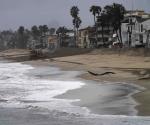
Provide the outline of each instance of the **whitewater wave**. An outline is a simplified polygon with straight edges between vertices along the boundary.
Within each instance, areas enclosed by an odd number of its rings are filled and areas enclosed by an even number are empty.
[[[97,125],[97,124],[104,125],[149,125],[150,123],[150,117],[129,116],[117,115],[101,115],[91,114],[90,110],[88,109],[89,108],[72,105],[73,102],[80,101],[79,99],[60,99],[54,98],[57,96],[66,93],[67,91],[80,88],[85,85],[85,82],[76,80],[76,81],[72,80],[68,81],[69,80],[47,80],[36,77],[38,73],[35,76],[31,75],[26,75],[31,73],[34,68],[32,66],[19,63],[0,63],[0,107],[8,108],[24,108],[32,110],[40,110],[53,113],[53,115],[60,118],[63,117],[74,118],[79,120],[80,119],[89,123]],[[56,72],[55,68],[51,68],[51,72],[58,74],[59,71]]]
[[[50,110],[58,110],[67,112],[76,113],[78,112],[83,113],[87,112],[87,109],[76,106],[71,105],[72,102],[79,101],[78,99],[76,100],[72,100],[58,99],[54,98],[54,97],[62,94],[68,92],[66,91],[76,89],[81,87],[86,84],[80,81],[62,81],[46,80],[27,75],[26,74],[30,72],[34,67],[27,65],[19,63],[1,63],[0,66],[0,99],[3,100],[8,100],[0,103],[0,106],[5,107],[31,107],[37,106],[49,109]],[[56,71],[52,67],[51,71],[52,70]]]

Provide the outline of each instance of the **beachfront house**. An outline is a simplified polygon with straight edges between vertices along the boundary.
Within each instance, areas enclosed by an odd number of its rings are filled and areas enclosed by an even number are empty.
[[[16,42],[17,46],[19,44],[20,46],[19,42],[17,44],[16,41],[14,40],[14,36],[15,37],[11,31],[3,31],[2,33],[1,31],[0,38],[0,49],[5,49],[18,47],[15,45]]]
[[[44,35],[39,38],[41,39],[36,40],[32,38],[31,37],[30,44],[29,43],[28,48],[33,49],[31,50],[42,49],[46,49],[50,52],[56,50],[58,47],[59,49],[59,44],[57,35]]]
[[[59,42],[59,46],[62,47],[75,47],[76,45],[74,34],[74,31],[72,30],[64,29],[63,28],[64,32],[61,32],[57,33],[58,40]]]
[[[128,12],[125,14],[125,18],[123,22],[122,23],[122,33],[123,43],[125,47],[142,47],[147,46],[149,40],[148,37],[150,22],[150,14],[147,13],[142,10],[134,10],[130,11],[126,11]]]
[[[77,46],[80,48],[95,48],[96,46],[96,39],[95,35],[96,37],[95,27],[85,27],[87,28],[80,29],[78,35]]]
[[[127,46],[136,47],[141,46],[145,46],[147,42],[147,32],[149,29],[150,23],[150,19],[148,18],[143,18],[139,16],[132,15],[132,16],[125,17],[124,21],[122,23],[122,36],[124,45]]]
[[[133,16],[137,16],[142,18],[145,19],[146,19],[150,18],[150,14],[145,12],[144,10],[128,10],[125,15],[125,17]]]
[[[67,47],[75,47],[76,45],[74,37],[74,31],[72,30],[68,30],[66,33],[64,40],[64,46]]]
[[[53,52],[59,48],[58,38],[57,35],[51,35],[47,37],[46,42],[46,47],[49,52]]]
[[[88,29],[86,28],[82,29],[80,29],[78,35],[77,46],[80,48],[88,48],[88,47],[90,43],[90,41],[88,35]]]
[[[78,40],[77,44],[79,48],[89,48],[90,44],[89,34],[88,31],[89,33],[88,28],[83,28],[85,29],[80,29],[78,34],[78,38],[77,42]]]
[[[46,38],[44,37],[46,36],[43,36],[35,38],[34,37],[30,35],[30,36],[27,43],[27,48],[30,49],[34,50],[37,49],[41,49],[45,48],[46,44],[45,42],[44,42]]]

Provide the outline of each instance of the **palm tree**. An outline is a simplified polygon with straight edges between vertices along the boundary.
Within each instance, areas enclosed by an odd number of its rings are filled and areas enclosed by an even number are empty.
[[[73,6],[70,11],[70,13],[73,18],[77,18],[79,13],[79,10],[77,6]]]
[[[98,15],[99,16],[101,12],[101,10],[102,10],[100,6],[93,6],[95,5],[91,6],[90,11],[93,15],[94,17],[94,22],[96,25],[96,15]]]
[[[110,19],[113,25],[114,30],[116,33],[117,35],[118,33],[117,31],[119,31],[119,36],[118,40],[119,38],[120,43],[122,43],[122,36],[121,31],[122,33],[121,24],[122,20],[124,19],[124,15],[126,11],[124,6],[120,4],[114,3],[112,4],[114,5],[106,6],[105,9],[106,13],[110,16]]]
[[[56,33],[58,36],[60,46],[63,46],[63,42],[65,37],[68,30],[66,27],[59,27],[56,32]]]
[[[24,34],[25,28],[22,26],[20,26],[18,30],[19,42],[18,40],[19,43],[18,44],[20,48],[25,48],[26,46],[25,47]]]
[[[108,25],[107,22],[108,24],[107,19],[107,15],[104,10],[103,12],[102,10],[101,16],[99,16],[98,21],[98,22],[102,29],[102,37],[103,45],[105,45],[104,34],[104,27],[106,27]]]
[[[63,26],[64,27],[59,27],[56,32],[57,35],[61,34],[65,34],[68,30],[67,28]]]
[[[73,20],[76,20],[77,16],[78,18],[79,10],[77,6],[73,6],[70,11],[70,13],[73,18]],[[73,35],[76,35],[76,28],[75,23],[73,23],[74,27],[74,32],[75,34]]]
[[[109,7],[108,5],[104,7],[104,9],[106,16],[106,20],[105,20],[109,31],[110,26],[112,26],[112,19],[111,21],[112,17],[112,14],[109,12],[111,12],[110,9],[110,5]]]
[[[79,10],[77,6],[73,6],[70,11],[70,13],[73,18],[74,34],[74,38],[76,42],[77,33],[78,35],[78,30],[82,22],[79,16],[78,17],[79,13]]]
[[[94,16],[94,20],[95,30],[95,41],[97,47],[98,38],[97,33],[96,19],[96,15],[99,17],[101,13],[102,9],[100,6],[93,6],[95,5],[91,6],[90,11],[93,15]]]
[[[115,3],[114,2],[113,7],[115,18],[115,23],[114,23],[117,31],[118,29],[119,31],[120,41],[122,44],[122,34],[120,33],[122,33],[121,24],[121,23],[124,18],[125,10],[124,6],[120,5],[122,4],[117,4]]]
[[[80,17],[75,18],[77,19],[73,19],[73,26],[74,24],[77,30],[77,32],[82,22],[80,18]]]
[[[35,24],[33,27],[32,25],[31,31],[34,38],[34,39],[38,39],[36,38],[39,37],[40,33],[40,31],[39,31],[37,26]]]
[[[54,28],[50,28],[49,31],[50,35],[53,35],[55,33],[56,29]]]
[[[90,11],[90,13],[91,11],[94,17],[94,25],[96,22],[96,6],[92,5],[94,6],[91,6]]]
[[[25,30],[23,26],[20,26],[18,30],[18,32],[20,35],[24,35],[23,34]]]
[[[80,18],[81,17],[76,17],[78,18],[73,19],[73,25],[75,26],[76,30],[76,35],[78,39],[78,30],[82,22]]]
[[[43,27],[43,32],[45,36],[46,34],[49,30],[48,26],[46,25],[41,26]]]
[[[40,36],[44,35],[43,34],[43,26],[41,25],[37,28],[39,28]]]
[[[40,25],[39,28],[40,33],[41,37],[42,35],[46,35],[46,34],[49,30],[47,25]]]
[[[78,17],[79,11],[78,7],[77,6],[73,6],[70,11],[70,13],[74,20]],[[75,23],[73,23],[74,27],[74,32],[76,28]]]

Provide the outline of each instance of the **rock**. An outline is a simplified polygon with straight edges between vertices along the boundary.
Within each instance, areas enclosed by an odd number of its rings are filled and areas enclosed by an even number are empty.
[[[45,61],[51,61],[49,59],[45,59]]]
[[[146,80],[150,79],[150,74],[145,74],[147,75],[143,75],[145,76],[138,79],[139,80]]]
[[[148,78],[149,77],[150,79],[150,74],[147,74],[143,77]]]

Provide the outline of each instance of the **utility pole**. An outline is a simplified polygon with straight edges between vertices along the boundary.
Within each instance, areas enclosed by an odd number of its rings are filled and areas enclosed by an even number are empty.
[[[128,27],[128,31],[127,31],[129,35],[128,36],[128,46],[130,47],[132,43],[132,30],[133,20],[133,16],[134,6],[134,2],[135,1],[131,0],[131,10],[130,14]]]

